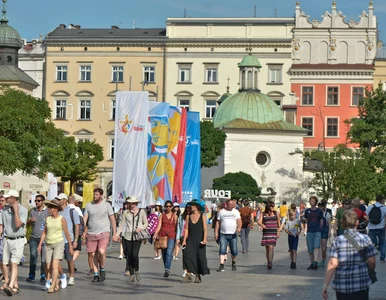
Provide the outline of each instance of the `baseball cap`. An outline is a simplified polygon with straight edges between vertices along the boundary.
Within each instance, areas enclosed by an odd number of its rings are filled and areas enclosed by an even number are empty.
[[[83,200],[83,198],[79,195],[75,193],[73,195],[76,202],[82,202]]]
[[[5,198],[13,197],[18,198],[19,196],[19,195],[18,191],[14,190],[10,190],[5,194],[2,196]]]
[[[176,202],[174,203],[173,204],[174,207],[179,207],[180,205],[180,204]]]
[[[55,196],[55,199],[60,200],[64,199],[67,200],[68,200],[68,196],[64,193],[60,193],[56,198]]]

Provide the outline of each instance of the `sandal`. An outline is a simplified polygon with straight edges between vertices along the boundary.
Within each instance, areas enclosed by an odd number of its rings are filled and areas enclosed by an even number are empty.
[[[3,286],[0,287],[0,291],[1,289],[3,292],[4,288],[7,288],[8,287],[8,283],[4,283]]]
[[[55,293],[56,291],[52,285],[47,291],[47,293]]]
[[[7,295],[8,296],[12,296],[17,294],[20,293],[20,289],[18,287],[16,288],[5,287],[3,290]]]

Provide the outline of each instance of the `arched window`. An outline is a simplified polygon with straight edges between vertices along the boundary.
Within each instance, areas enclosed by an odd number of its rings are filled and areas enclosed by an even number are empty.
[[[247,76],[247,89],[252,89],[253,87],[253,75],[252,71],[248,71]]]

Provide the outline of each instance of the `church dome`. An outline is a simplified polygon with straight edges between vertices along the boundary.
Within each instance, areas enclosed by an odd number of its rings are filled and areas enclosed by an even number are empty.
[[[215,127],[217,128],[226,126],[229,122],[239,119],[256,123],[268,123],[280,121],[284,121],[283,113],[276,103],[268,96],[255,90],[249,90],[245,91],[240,91],[233,95],[226,98],[220,105],[215,114],[213,122]]]
[[[259,61],[256,57],[251,54],[250,54],[246,56],[245,56],[242,61],[237,65],[240,67],[253,67],[260,68],[262,67]]]
[[[12,27],[8,26],[8,24],[2,22],[0,25],[0,47],[4,47],[21,48],[22,46],[22,40],[20,35],[17,30],[16,30]]]

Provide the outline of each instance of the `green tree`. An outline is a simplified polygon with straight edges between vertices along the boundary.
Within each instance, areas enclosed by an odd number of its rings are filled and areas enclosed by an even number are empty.
[[[81,181],[87,181],[89,182],[94,180],[98,171],[97,167],[99,162],[103,161],[103,148],[94,141],[82,141],[76,142],[74,137],[63,137],[60,141],[56,148],[51,148],[43,158],[41,165],[44,166],[43,170],[49,170],[55,174],[55,176],[61,177],[63,181],[70,181],[71,187],[72,187],[74,183]]]
[[[48,105],[47,101],[35,98],[21,91],[4,86],[0,87],[0,110],[1,114],[0,129],[0,172],[7,175],[12,174],[19,170],[29,174],[37,172],[40,164],[40,159],[44,153],[57,145],[56,143],[63,135],[61,131],[57,129],[51,121],[51,111]],[[44,176],[40,172],[39,176]]]
[[[201,168],[203,167],[210,168],[218,165],[217,159],[221,155],[223,150],[225,146],[226,134],[222,130],[214,128],[213,122],[207,121],[202,121],[200,124],[201,146]]]
[[[246,173],[242,172],[236,173],[226,173],[223,177],[217,178],[213,180],[213,189],[220,190],[230,190],[232,198],[237,199],[241,198],[246,199],[250,199],[256,201],[260,199],[259,196],[261,192],[255,179],[250,175]]]

